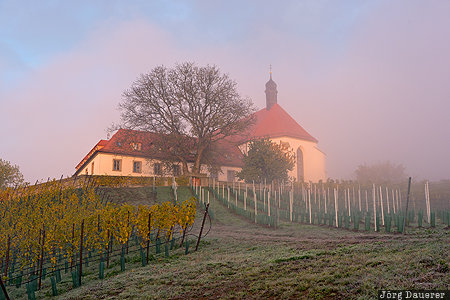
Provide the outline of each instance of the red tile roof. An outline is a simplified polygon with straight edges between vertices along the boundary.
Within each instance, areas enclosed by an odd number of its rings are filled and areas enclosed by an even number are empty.
[[[76,167],[77,170],[85,163],[90,159],[95,152],[103,148],[108,142],[108,140],[100,140],[90,151],[82,160]]]
[[[163,137],[163,135],[155,133],[125,129],[119,129],[111,138],[110,140],[101,140],[83,159],[76,167],[77,172],[82,169],[94,154],[98,152],[103,153],[151,158],[158,159],[162,159],[166,158],[163,152],[158,152],[152,151],[151,147],[154,141]],[[229,141],[221,140],[217,142],[218,162],[220,165],[242,167],[242,154],[236,144]],[[134,150],[131,143],[141,143],[141,150]],[[193,157],[188,159],[189,162],[194,162]]]
[[[106,145],[102,148],[100,152],[136,156],[147,156],[146,153],[148,153],[151,148],[152,142],[155,139],[160,135],[154,133],[134,130],[124,129],[119,129],[111,138]],[[131,143],[141,143],[141,151],[134,150]]]
[[[261,138],[268,137],[272,138],[286,136],[300,139],[310,141],[317,143],[319,141],[313,137],[292,118],[280,105],[276,103],[268,111],[265,107],[253,114],[255,121],[254,125],[247,130],[244,134],[239,136],[239,138],[233,138],[233,140],[239,141],[244,141],[256,138]]]

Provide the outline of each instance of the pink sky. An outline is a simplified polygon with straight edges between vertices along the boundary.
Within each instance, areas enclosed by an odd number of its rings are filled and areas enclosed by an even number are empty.
[[[0,83],[0,157],[19,165],[28,181],[73,174],[77,164],[98,140],[106,138],[106,129],[119,119],[118,105],[122,93],[138,75],[162,64],[169,66],[188,60],[203,64],[215,64],[237,81],[239,90],[260,108],[265,106],[264,84],[268,79],[268,65],[273,65],[273,78],[278,85],[278,103],[312,135],[319,140],[319,148],[327,154],[327,171],[330,178],[351,178],[358,164],[388,161],[404,164],[408,173],[416,178],[441,179],[450,177],[450,82],[450,1],[383,1],[376,5],[352,6],[351,2],[331,7],[310,2],[304,7],[294,1],[274,9],[277,18],[271,17],[270,10],[253,10],[250,4],[235,16],[230,8],[199,1],[189,10],[159,18],[132,13],[126,18],[106,18],[94,23],[64,47],[50,47],[58,50],[35,58],[13,49],[8,32],[0,31],[0,79],[4,78]],[[39,43],[54,44],[53,35],[40,36]],[[45,21],[58,27],[59,18]],[[221,12],[230,14],[230,20],[223,16],[213,18]],[[21,41],[29,41],[33,37],[26,35]]]

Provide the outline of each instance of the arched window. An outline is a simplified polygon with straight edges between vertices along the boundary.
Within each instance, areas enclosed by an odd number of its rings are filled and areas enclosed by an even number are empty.
[[[297,150],[297,181],[300,181],[304,180],[304,168],[303,157],[303,153],[301,149],[299,147]]]

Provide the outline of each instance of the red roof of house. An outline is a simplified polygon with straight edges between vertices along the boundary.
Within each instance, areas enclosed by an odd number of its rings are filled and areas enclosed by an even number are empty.
[[[108,142],[101,150],[100,152],[118,154],[124,155],[141,156],[146,156],[145,153],[149,151],[152,144],[152,140],[158,138],[158,134],[147,132],[134,130],[124,129],[120,129],[106,142]],[[141,143],[141,150],[134,150],[131,143]]]
[[[101,149],[106,145],[108,144],[108,140],[100,140],[90,151],[82,160],[76,167],[76,169],[79,169],[84,163],[88,161],[93,154],[97,151]]]
[[[248,129],[246,133],[240,136],[240,140],[243,141],[257,138],[272,137],[270,138],[286,136],[300,139],[310,141],[317,143],[319,141],[313,137],[290,116],[279,104],[275,103],[268,111],[265,107],[253,114],[255,121],[254,125]]]
[[[143,157],[158,159],[162,159],[166,158],[164,151],[155,151],[151,148],[153,140],[164,138],[163,135],[155,133],[125,129],[120,129],[108,140],[101,140],[83,159],[76,167],[76,170],[82,169],[94,154],[98,152],[103,153],[109,153],[113,154]],[[222,165],[231,166],[242,167],[242,158],[243,156],[236,144],[225,140],[221,140],[217,142],[217,149],[220,154],[218,157],[218,163]],[[137,150],[133,149],[132,143],[141,143],[141,149]],[[193,157],[187,160],[193,163]]]

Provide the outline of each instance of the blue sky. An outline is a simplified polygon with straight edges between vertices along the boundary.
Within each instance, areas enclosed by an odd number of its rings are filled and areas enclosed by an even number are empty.
[[[188,60],[203,64],[215,64],[237,81],[241,93],[251,98],[258,108],[264,106],[264,84],[267,80],[269,63],[273,65],[274,79],[279,87],[279,103],[309,132],[319,140],[319,147],[327,154],[328,174],[334,178],[351,178],[358,164],[390,160],[404,165],[409,173],[415,177],[435,179],[450,178],[450,160],[445,157],[450,151],[450,122],[446,112],[450,110],[450,38],[450,1],[443,1],[162,1],[20,1],[0,0],[0,110],[4,116],[0,121],[0,157],[18,164],[28,180],[73,174],[75,166],[98,140],[106,137],[105,130],[120,117],[117,108],[122,93],[138,75],[160,64],[169,65]]]
[[[19,80],[18,75],[42,66],[51,61],[54,56],[68,51],[86,38],[96,28],[107,23],[125,22],[136,19],[144,19],[162,28],[170,34],[176,36],[179,43],[186,47],[194,48],[206,43],[221,45],[246,42],[266,27],[273,31],[279,31],[297,38],[307,39],[324,47],[332,47],[337,52],[345,45],[345,41],[352,29],[374,3],[363,1],[338,2],[334,1],[285,1],[281,7],[270,1],[228,1],[219,3],[218,1],[43,1],[21,1],[1,0],[0,5],[0,31],[2,56],[9,60],[9,66],[2,70],[2,75],[8,80]]]

